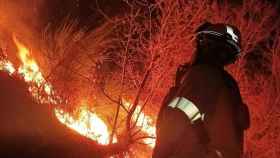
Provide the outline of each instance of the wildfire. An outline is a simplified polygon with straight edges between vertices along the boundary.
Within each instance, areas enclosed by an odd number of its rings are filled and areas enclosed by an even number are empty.
[[[38,102],[43,103],[56,104],[59,96],[53,96],[54,92],[53,88],[52,88],[51,84],[46,81],[37,63],[32,57],[31,51],[21,42],[13,35],[13,39],[17,48],[20,61],[22,63],[17,70],[15,68],[11,62],[7,60],[0,60],[0,70],[6,71],[10,74],[17,73],[22,76],[25,81],[30,84],[29,90],[33,96],[37,99]],[[101,144],[109,144],[109,132],[108,128],[104,122],[97,114],[92,112],[88,109],[86,105],[82,105],[74,114],[79,117],[72,116],[72,114],[66,112],[61,109],[56,108],[54,111],[59,121],[69,127],[73,129],[82,135],[94,140]],[[39,89],[42,85],[47,96],[41,95]],[[118,139],[114,138],[114,143]]]
[[[154,148],[155,144],[155,139],[154,139],[156,136],[156,128],[154,124],[154,120],[149,116],[145,114],[145,113],[141,111],[141,107],[139,104],[136,108],[135,112],[132,118],[136,123],[136,126],[142,130],[142,132],[146,133],[151,138],[147,138],[143,140],[145,144],[149,145],[152,148]],[[131,103],[127,101],[124,101],[125,107],[129,108],[131,105]]]
[[[32,95],[41,103],[56,104],[59,102],[59,96],[56,96],[51,84],[47,82],[42,73],[37,63],[32,57],[31,51],[21,42],[13,35],[13,39],[17,48],[19,58],[22,63],[17,70],[10,61],[5,59],[0,60],[0,70],[7,71],[10,75],[16,73],[23,77],[24,81],[30,84],[29,90]],[[55,114],[58,120],[70,128],[73,129],[82,135],[96,141],[101,144],[108,144],[110,137],[110,133],[108,128],[104,121],[94,112],[89,109],[87,105],[83,104],[73,113],[69,113],[57,108],[54,111]],[[139,128],[150,137],[155,137],[155,127],[152,118],[148,116],[143,112],[141,110],[141,106],[137,106],[133,119],[136,123],[136,126]],[[155,144],[155,139],[144,139],[144,143],[148,144],[152,149]],[[39,88],[43,88],[45,95],[40,94]],[[132,104],[126,101],[125,100],[125,105],[128,107]],[[112,142],[117,142],[116,137],[114,137]]]
[[[90,111],[86,105],[82,105],[76,112],[77,116],[78,115],[77,119],[76,119],[68,113],[65,113],[63,110],[59,109],[55,109],[55,113],[60,122],[64,123],[64,124],[80,133],[80,134],[90,138],[94,140],[97,140],[98,143],[103,144],[109,144],[109,138],[110,136],[106,124],[100,119],[96,113],[90,112]],[[114,138],[114,142],[118,141],[116,140],[118,139]]]
[[[3,61],[0,61],[0,70],[6,71],[11,75],[16,71],[13,65],[10,61],[5,60],[1,60]]]
[[[46,81],[43,76],[42,72],[40,70],[38,65],[34,59],[32,59],[31,54],[29,49],[14,36],[13,35],[13,39],[16,45],[18,52],[19,57],[21,61],[22,65],[21,64],[17,72],[22,75],[25,81],[29,83],[35,83],[37,87],[43,86],[44,88],[44,90],[47,95],[51,95],[52,91],[52,86],[48,83]],[[34,86],[30,88],[30,92],[31,91],[33,96],[39,96],[38,92],[35,92],[36,86],[35,88]],[[51,102],[49,103],[53,103],[55,101],[49,98],[46,100]],[[46,101],[42,101],[40,102],[44,102]]]

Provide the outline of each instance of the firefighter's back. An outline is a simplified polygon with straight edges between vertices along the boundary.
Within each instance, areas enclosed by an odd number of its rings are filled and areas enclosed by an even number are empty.
[[[235,95],[231,92],[231,87],[228,86],[228,82],[226,74],[224,70],[207,64],[198,64],[190,67],[181,86],[174,96],[174,93],[172,98],[181,97],[189,101],[197,107],[201,116],[199,120],[192,121],[181,109],[168,106],[173,101],[171,100],[167,101],[163,106],[159,116],[157,128],[158,128],[157,143],[154,153],[154,158],[174,157],[178,158],[182,157],[195,158],[211,157],[216,157],[221,156],[227,158],[233,157],[238,158],[240,154],[240,142],[234,120],[234,107],[237,102],[236,101],[241,96]]]

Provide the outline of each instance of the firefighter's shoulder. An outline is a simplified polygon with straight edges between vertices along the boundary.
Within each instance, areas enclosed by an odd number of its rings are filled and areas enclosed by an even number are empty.
[[[212,107],[212,105],[216,103],[219,96],[221,92],[225,87],[225,83],[223,79],[222,70],[217,69],[212,67],[210,67],[207,65],[196,65],[191,67],[190,67],[189,71],[183,83],[184,87],[181,95],[186,98],[187,98],[200,108],[203,112],[207,112],[211,111]]]
[[[210,66],[206,64],[202,64],[198,65],[195,65],[190,67],[186,82],[187,81],[190,82],[196,82],[196,83],[205,85],[210,84],[209,86],[221,86],[221,84],[224,84],[224,80],[223,76],[224,70],[217,67]]]

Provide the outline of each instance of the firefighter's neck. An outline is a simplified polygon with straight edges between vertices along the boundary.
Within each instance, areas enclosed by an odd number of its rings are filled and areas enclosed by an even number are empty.
[[[195,63],[198,64],[208,65],[210,67],[214,67],[220,69],[224,69],[225,65],[221,64],[217,62],[207,61],[208,60],[199,62]]]
[[[203,53],[199,52],[201,53],[197,53],[195,58],[194,59],[193,64],[203,64],[207,65],[211,67],[215,67],[220,69],[224,69],[225,65],[225,64],[218,59],[218,57],[216,57],[216,56],[212,54],[207,52],[208,53]]]

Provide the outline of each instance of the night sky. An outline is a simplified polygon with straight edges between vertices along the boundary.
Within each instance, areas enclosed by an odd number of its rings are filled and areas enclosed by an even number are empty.
[[[92,28],[96,27],[104,20],[102,14],[98,11],[98,7],[99,8],[110,17],[123,14],[127,11],[127,6],[124,0],[47,0],[42,6],[40,12],[41,16],[44,20],[43,25],[50,24],[55,27],[61,22],[61,20],[68,16],[79,21],[80,26],[86,26]],[[280,6],[280,0],[266,0],[275,5]],[[238,4],[242,3],[242,0],[229,0],[234,4]],[[153,1],[151,0],[138,0],[141,1]],[[223,1],[225,0],[218,0]]]
[[[122,0],[49,0],[43,5],[41,11],[41,16],[45,19],[43,24],[47,24],[51,23],[53,27],[54,26],[59,25],[60,21],[66,17],[70,17],[70,18],[78,20],[80,25],[83,26],[93,27],[98,26],[98,24],[102,23],[103,18],[102,14],[98,11],[98,7],[99,8],[107,15],[111,17],[112,16],[118,15],[124,12],[126,5]]]

